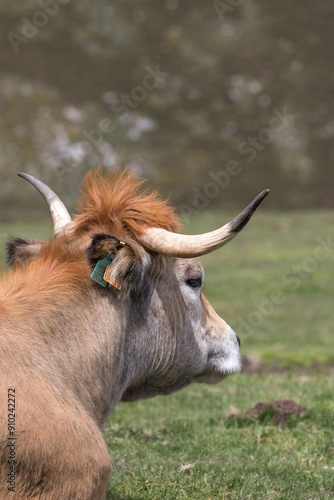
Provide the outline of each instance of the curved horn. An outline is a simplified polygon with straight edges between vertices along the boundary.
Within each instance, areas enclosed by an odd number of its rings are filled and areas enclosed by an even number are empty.
[[[65,226],[72,221],[71,217],[68,212],[65,206],[59,197],[45,184],[34,177],[28,174],[20,172],[18,175],[26,180],[36,188],[44,198],[49,207],[53,219],[54,227],[54,235],[55,237],[60,234],[60,232],[64,230]]]
[[[209,253],[219,248],[224,245],[236,236],[248,222],[257,208],[270,191],[269,189],[263,191],[234,219],[225,225],[218,229],[205,234],[195,235],[183,235],[170,232],[160,228],[148,228],[145,234],[140,237],[141,243],[149,249],[161,254],[174,257],[191,258]]]

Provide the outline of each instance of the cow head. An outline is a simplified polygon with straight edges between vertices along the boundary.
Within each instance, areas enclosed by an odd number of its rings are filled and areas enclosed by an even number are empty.
[[[124,341],[128,344],[127,353],[128,358],[121,369],[127,372],[122,398],[124,402],[172,392],[192,382],[218,382],[226,376],[240,370],[240,342],[236,334],[214,310],[201,291],[204,275],[199,257],[219,248],[235,237],[246,224],[269,190],[264,191],[255,198],[251,204],[232,221],[218,229],[202,235],[183,235],[176,232],[178,227],[173,210],[169,205],[154,194],[134,194],[139,182],[128,172],[106,182],[99,172],[87,175],[86,191],[80,205],[80,213],[72,220],[63,203],[51,189],[30,175],[19,174],[36,187],[48,203],[54,223],[54,236],[57,241],[62,241],[68,252],[80,252],[89,273],[95,271],[97,264],[107,258],[108,281],[100,277],[105,283],[90,280],[90,287],[98,308],[101,301],[110,318],[101,327],[112,330],[117,321]],[[19,265],[28,261],[38,261],[43,242],[20,239],[11,240],[8,246],[9,263]]]

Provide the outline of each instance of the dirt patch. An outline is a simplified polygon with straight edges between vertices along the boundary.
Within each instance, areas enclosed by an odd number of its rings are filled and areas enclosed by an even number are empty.
[[[231,408],[231,411],[228,417],[232,420],[241,422],[249,420],[263,422],[272,422],[276,425],[280,425],[285,426],[287,422],[291,417],[293,415],[301,416],[305,414],[306,409],[292,400],[279,400],[272,402],[260,402],[245,412],[241,412],[235,408]]]

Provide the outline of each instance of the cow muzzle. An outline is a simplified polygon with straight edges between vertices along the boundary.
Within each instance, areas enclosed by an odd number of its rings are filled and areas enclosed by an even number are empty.
[[[227,326],[226,332],[222,340],[215,340],[209,353],[208,362],[208,367],[204,374],[199,377],[198,382],[212,383],[216,383],[227,377],[228,375],[239,372],[241,368],[240,340],[231,327]]]

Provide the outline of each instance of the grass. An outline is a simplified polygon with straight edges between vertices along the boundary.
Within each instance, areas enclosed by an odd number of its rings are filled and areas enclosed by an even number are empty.
[[[334,498],[334,436],[333,427],[334,397],[333,376],[324,367],[315,372],[308,369],[310,363],[334,363],[333,304],[334,252],[334,213],[326,211],[308,213],[267,214],[259,212],[241,234],[224,248],[202,258],[206,273],[204,292],[217,311],[241,337],[243,354],[257,357],[270,367],[273,363],[290,370],[260,375],[239,374],[215,386],[195,385],[171,396],[130,404],[120,404],[106,424],[105,435],[114,464],[107,500],[172,499],[241,499],[318,500]],[[280,399],[292,399],[307,409],[302,417],[293,417],[285,427],[275,425],[270,418],[230,420],[229,412],[245,411],[260,401],[273,401]],[[50,222],[29,224],[0,224],[0,235],[23,235],[29,237],[44,237],[50,234]],[[227,221],[228,216],[215,213],[203,213],[192,220],[187,232],[204,232]],[[323,241],[327,242],[327,250],[320,250]]]
[[[105,435],[114,464],[110,491],[106,499],[124,500],[155,499],[250,499],[259,500],[284,499],[288,500],[333,498],[334,462],[333,413],[334,409],[332,376],[294,375],[286,373],[281,375],[249,376],[244,374],[232,377],[218,386],[193,386],[170,397],[136,403],[132,405],[119,405],[109,420]],[[236,423],[227,417],[231,409],[246,410],[260,400],[275,400],[283,398],[292,398],[307,407],[307,413],[302,417],[291,420],[286,427],[276,426],[269,421],[248,421]]]

